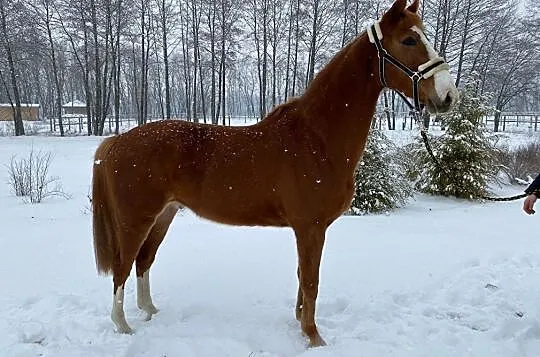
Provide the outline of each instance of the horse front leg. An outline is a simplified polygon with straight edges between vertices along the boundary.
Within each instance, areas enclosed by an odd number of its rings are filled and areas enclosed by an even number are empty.
[[[325,234],[326,228],[321,227],[318,223],[310,226],[301,228],[295,228],[298,254],[299,280],[299,291],[296,312],[300,317],[301,327],[303,332],[310,340],[309,347],[315,347],[327,345],[319,333],[315,321],[316,300],[318,295],[319,275],[319,271],[323,247],[325,240]]]

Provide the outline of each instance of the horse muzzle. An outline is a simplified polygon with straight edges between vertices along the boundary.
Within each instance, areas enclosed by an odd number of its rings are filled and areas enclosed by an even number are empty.
[[[451,110],[457,101],[459,97],[458,91],[455,87],[449,89],[441,99],[438,95],[432,97],[427,101],[426,106],[430,113],[436,114],[439,113],[445,113]]]

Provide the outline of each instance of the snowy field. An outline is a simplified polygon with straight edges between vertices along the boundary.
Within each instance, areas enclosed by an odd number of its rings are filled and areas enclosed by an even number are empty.
[[[100,138],[0,137],[0,357],[54,356],[199,357],[290,357],[295,356],[372,357],[538,357],[540,353],[540,240],[538,217],[525,215],[521,210],[521,201],[502,203],[477,203],[419,195],[407,206],[388,215],[339,218],[329,230],[323,259],[317,317],[321,333],[329,346],[308,350],[293,312],[297,287],[295,246],[290,229],[227,227],[200,219],[188,212],[178,214],[158,255],[151,274],[154,301],[161,311],[148,323],[136,308],[133,273],[126,286],[126,316],[136,331],[134,335],[115,334],[109,315],[112,299],[111,278],[97,276],[94,262],[88,196],[90,189],[92,156]],[[13,154],[24,155],[31,148],[55,152],[50,174],[58,175],[71,199],[54,198],[37,205],[28,204],[13,196],[7,184],[7,164]],[[520,193],[523,187],[501,187],[503,193]]]

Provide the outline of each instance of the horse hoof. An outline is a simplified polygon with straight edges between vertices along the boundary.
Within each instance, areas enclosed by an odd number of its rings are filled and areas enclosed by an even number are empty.
[[[125,319],[123,311],[120,312],[116,310],[112,310],[114,311],[111,314],[111,319],[113,323],[114,323],[116,327],[118,332],[122,334],[130,334],[130,335],[134,333],[133,328],[132,330]]]
[[[142,308],[141,309],[147,313],[151,315],[157,314],[159,311],[154,305],[150,305]]]
[[[117,329],[118,333],[130,335],[132,335],[134,334],[134,330],[127,325],[123,326],[117,326]]]
[[[308,346],[308,348],[312,348],[325,346],[327,345],[320,335],[318,335],[311,338],[310,337],[310,342]]]
[[[159,310],[152,304],[146,305],[139,305],[138,303],[138,308],[148,314],[152,315],[157,314]]]

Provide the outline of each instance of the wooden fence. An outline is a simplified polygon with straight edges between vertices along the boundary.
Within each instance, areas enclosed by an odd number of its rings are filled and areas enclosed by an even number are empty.
[[[538,131],[539,127],[540,112],[523,112],[519,113],[515,112],[502,112],[500,116],[499,123],[499,129],[502,131],[517,129],[533,131]],[[494,116],[487,116],[485,119],[487,124],[489,128],[494,128]]]
[[[516,113],[514,112],[503,112],[500,117],[499,128],[500,131],[513,131],[517,130],[524,131],[538,131],[540,128],[540,112],[534,112]],[[63,117],[64,130],[68,133],[83,133],[87,132],[87,119],[85,115],[71,115]],[[396,113],[395,117],[401,130],[412,130],[414,125],[409,114],[404,112],[402,113]],[[120,130],[124,131],[137,125],[137,122],[134,116],[125,115],[120,117]],[[227,120],[227,125],[246,125],[255,123],[257,119],[252,117],[242,116]],[[109,116],[106,120],[104,130],[105,133],[113,133],[115,129],[115,121],[113,116]],[[385,126],[386,118],[384,113],[379,113],[377,120],[373,124],[377,126]],[[494,126],[494,115],[484,117],[487,127],[492,130]],[[58,131],[58,123],[54,120],[49,124],[53,131]],[[161,117],[149,117],[147,122],[161,120]],[[439,123],[432,118],[432,125],[437,126]]]

